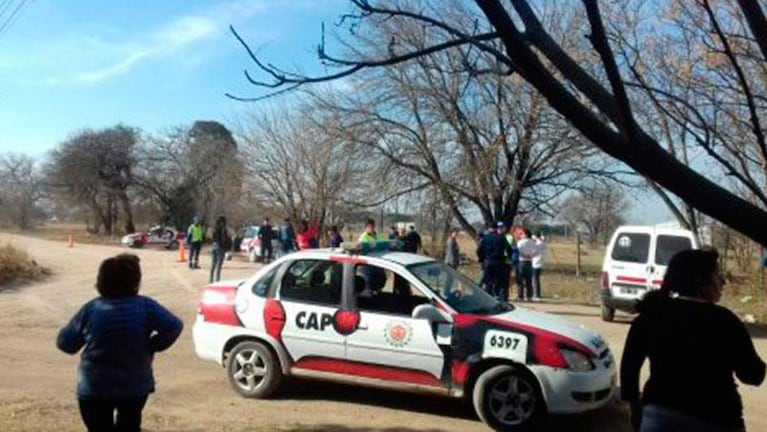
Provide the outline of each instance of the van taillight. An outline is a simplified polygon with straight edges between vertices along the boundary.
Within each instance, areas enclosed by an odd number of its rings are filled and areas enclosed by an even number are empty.
[[[608,272],[604,271],[601,274],[601,289],[604,290],[609,290],[609,276]]]
[[[203,317],[204,321],[212,323],[240,326],[242,325],[237,315],[235,305],[236,287],[214,286],[204,288],[198,311]]]

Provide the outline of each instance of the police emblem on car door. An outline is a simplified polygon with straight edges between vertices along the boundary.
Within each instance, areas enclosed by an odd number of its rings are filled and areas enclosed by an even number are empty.
[[[380,365],[378,378],[424,385],[441,385],[445,356],[436,342],[432,324],[428,319],[416,319],[412,317],[413,310],[420,305],[429,303],[429,299],[407,279],[391,270],[369,264],[355,266],[355,283],[356,305],[360,314],[360,321],[357,331],[347,336],[347,358],[349,362],[374,365]]]

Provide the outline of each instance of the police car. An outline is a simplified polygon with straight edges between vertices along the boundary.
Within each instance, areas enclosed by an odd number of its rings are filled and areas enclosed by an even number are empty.
[[[595,409],[610,401],[615,392],[616,368],[614,357],[598,333],[555,316],[496,301],[467,277],[430,257],[388,250],[388,242],[380,242],[366,251],[366,244],[342,244],[343,249],[319,249],[294,252],[265,267],[246,280],[213,284],[204,289],[193,331],[196,354],[223,367],[233,389],[243,397],[266,398],[278,389],[285,376],[319,378],[414,391],[425,391],[470,400],[480,418],[497,431],[532,430],[545,413],[575,413]]]

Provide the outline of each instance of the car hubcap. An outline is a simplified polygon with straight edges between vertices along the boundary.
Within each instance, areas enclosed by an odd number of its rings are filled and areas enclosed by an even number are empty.
[[[518,425],[528,420],[533,414],[535,407],[535,397],[534,390],[528,382],[515,376],[506,376],[497,381],[490,390],[489,401],[489,405],[492,415],[500,422],[506,425]]]
[[[234,364],[233,377],[237,385],[245,391],[252,392],[260,386],[266,376],[268,367],[263,357],[255,350],[243,350],[238,353],[234,360]]]

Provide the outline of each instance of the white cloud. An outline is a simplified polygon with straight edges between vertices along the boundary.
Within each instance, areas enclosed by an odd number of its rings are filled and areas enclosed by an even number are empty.
[[[39,55],[29,56],[22,52],[0,54],[0,70],[31,71],[39,70],[42,75],[56,70],[56,77],[36,77],[37,82],[52,86],[67,84],[97,84],[127,74],[144,63],[169,59],[177,60],[179,55],[201,55],[200,47],[205,43],[228,36],[228,24],[241,25],[254,16],[267,11],[267,0],[235,0],[221,3],[209,9],[177,18],[158,28],[142,33],[130,35],[122,40],[95,35],[70,35],[54,41],[45,41],[37,48],[26,47],[25,52],[35,52]]]

